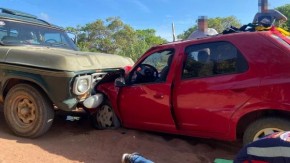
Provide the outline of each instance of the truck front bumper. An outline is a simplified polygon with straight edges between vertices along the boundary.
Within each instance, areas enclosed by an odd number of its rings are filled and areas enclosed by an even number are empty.
[[[88,98],[84,101],[83,100],[83,104],[86,108],[91,109],[96,108],[103,102],[103,98],[104,99],[102,94],[96,94],[94,95],[93,95]]]

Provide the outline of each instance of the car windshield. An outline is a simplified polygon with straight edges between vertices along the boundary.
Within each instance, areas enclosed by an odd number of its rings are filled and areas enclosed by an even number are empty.
[[[69,49],[73,50],[77,50],[76,46],[71,39],[70,39],[65,31],[60,29],[41,26],[32,24],[27,24],[18,22],[6,21],[0,20],[0,43],[5,46],[6,45],[32,45],[39,46],[52,47]]]

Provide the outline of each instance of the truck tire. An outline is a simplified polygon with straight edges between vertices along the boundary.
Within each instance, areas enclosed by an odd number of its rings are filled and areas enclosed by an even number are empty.
[[[43,94],[34,87],[30,85],[26,84],[18,84],[11,88],[8,93],[5,99],[4,108],[4,113],[6,121],[8,125],[13,132],[15,134],[19,136],[30,138],[34,138],[40,136],[46,132],[51,126],[53,122],[54,116],[54,111],[52,105]]]
[[[120,122],[113,109],[110,103],[111,102],[106,101],[98,107],[96,113],[95,112],[92,116],[92,124],[95,128],[100,130],[105,129],[111,128],[109,129],[119,128],[120,126]]]
[[[288,131],[290,130],[290,121],[282,118],[274,117],[266,117],[268,118],[263,118],[255,121],[249,125],[245,132],[243,136],[243,145],[247,145],[249,143],[259,139],[265,136],[275,132]]]

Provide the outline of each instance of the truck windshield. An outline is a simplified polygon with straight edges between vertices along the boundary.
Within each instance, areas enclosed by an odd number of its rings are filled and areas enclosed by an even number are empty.
[[[41,46],[50,47],[63,48],[72,50],[76,50],[78,49],[71,39],[68,36],[65,31],[57,28],[50,28],[48,27],[31,24],[19,23],[21,22],[6,21],[0,20],[0,43],[3,45],[30,45]]]

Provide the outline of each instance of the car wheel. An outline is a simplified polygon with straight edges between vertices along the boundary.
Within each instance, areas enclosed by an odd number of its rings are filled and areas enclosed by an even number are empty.
[[[120,127],[120,122],[118,118],[114,112],[114,111],[110,103],[106,101],[102,105],[98,107],[96,113],[93,114],[92,120],[93,126],[97,129],[117,128]]]
[[[45,96],[35,88],[27,84],[20,84],[11,88],[7,95],[5,99],[4,108],[4,112],[5,118],[7,123],[10,128],[16,135],[24,137],[33,138],[37,137],[45,133],[49,129],[53,122],[54,112],[52,106]]]
[[[269,117],[270,118],[266,118],[260,119],[256,121],[249,125],[249,126],[246,130],[243,137],[243,144],[246,145],[249,143],[259,139],[267,135],[271,134],[275,132],[278,132],[290,130],[290,121],[281,118]]]

